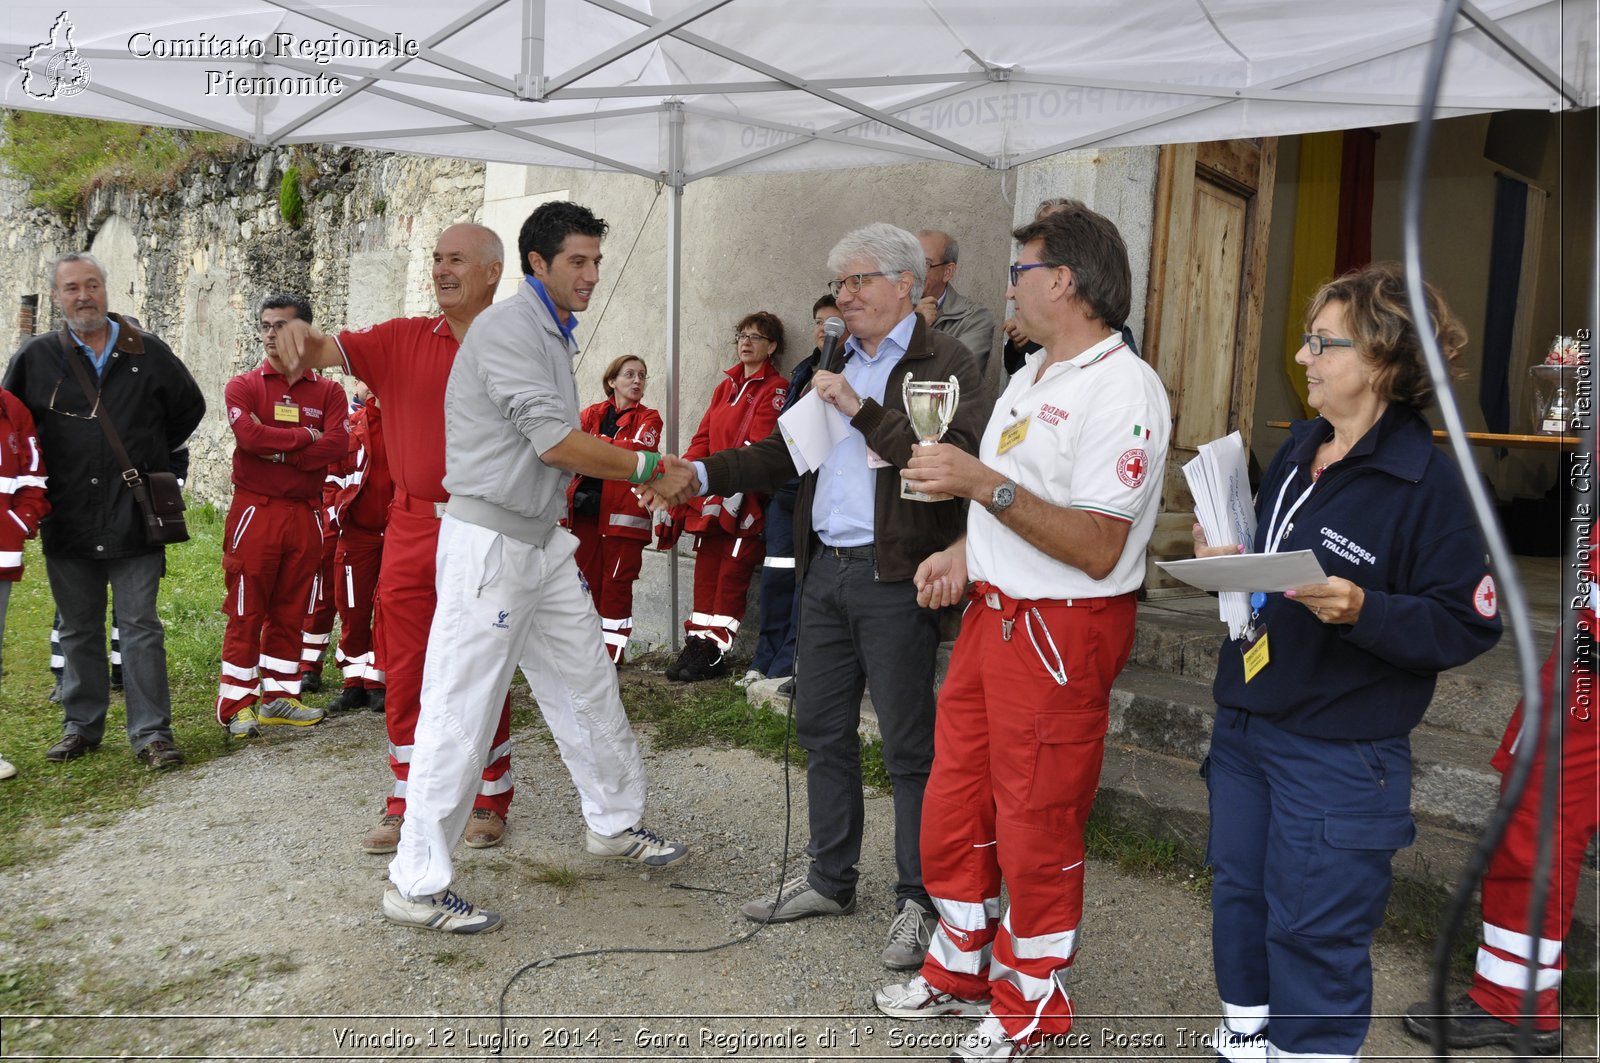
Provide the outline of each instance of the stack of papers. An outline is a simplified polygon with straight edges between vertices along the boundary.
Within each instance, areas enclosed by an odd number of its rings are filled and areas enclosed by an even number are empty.
[[[1256,524],[1247,471],[1247,455],[1241,434],[1236,431],[1225,437],[1200,445],[1197,456],[1182,467],[1195,502],[1197,518],[1210,546],[1244,545],[1248,551],[1253,548]],[[1249,590],[1224,590],[1219,593],[1219,617],[1228,624],[1231,637],[1242,638],[1250,619]]]
[[[819,468],[839,443],[846,438],[852,430],[848,420],[840,411],[826,403],[816,391],[810,390],[780,417],[777,423],[798,473],[803,474]]]

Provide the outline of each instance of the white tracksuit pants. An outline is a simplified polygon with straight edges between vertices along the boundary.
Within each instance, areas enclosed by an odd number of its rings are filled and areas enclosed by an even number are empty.
[[[578,792],[586,824],[597,833],[611,836],[639,824],[646,792],[642,758],[620,699],[615,669],[605,654],[599,619],[583,587],[574,558],[578,540],[557,528],[544,547],[533,546],[446,514],[441,522],[437,556],[437,607],[430,630],[401,839],[389,869],[391,881],[403,895],[416,899],[446,889],[454,878],[450,852],[463,835],[513,670],[520,664]]]

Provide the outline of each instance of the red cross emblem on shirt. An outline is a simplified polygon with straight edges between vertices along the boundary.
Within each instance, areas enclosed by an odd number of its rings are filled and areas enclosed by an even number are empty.
[[[1118,460],[1117,473],[1120,480],[1128,487],[1137,488],[1143,483],[1147,470],[1147,456],[1140,447],[1124,452]]]
[[[1497,596],[1492,575],[1486,574],[1477,586],[1474,592],[1473,599],[1474,608],[1483,618],[1490,618],[1496,615],[1497,609]]]

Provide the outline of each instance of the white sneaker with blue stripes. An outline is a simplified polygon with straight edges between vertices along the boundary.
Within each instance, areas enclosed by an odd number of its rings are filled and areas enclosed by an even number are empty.
[[[384,916],[391,921],[405,925],[451,933],[468,934],[491,932],[500,928],[504,922],[499,914],[475,906],[449,889],[418,899],[407,898],[391,886],[385,892],[382,908]]]
[[[666,867],[687,857],[689,851],[685,845],[671,842],[640,825],[613,836],[602,835],[591,829],[586,831],[586,850],[589,854],[605,859],[630,860],[652,867]]]

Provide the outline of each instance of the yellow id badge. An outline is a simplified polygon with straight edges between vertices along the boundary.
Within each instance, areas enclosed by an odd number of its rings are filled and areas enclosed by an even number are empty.
[[[1268,635],[1266,627],[1262,625],[1256,638],[1243,651],[1243,656],[1245,680],[1248,684],[1269,662]]]
[[[274,421],[298,424],[300,419],[298,406],[292,403],[277,403],[274,407]]]
[[[997,447],[997,454],[1003,454],[1022,442],[1026,436],[1031,415],[1025,415],[1003,429]]]

